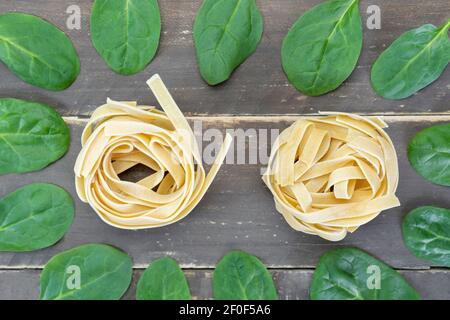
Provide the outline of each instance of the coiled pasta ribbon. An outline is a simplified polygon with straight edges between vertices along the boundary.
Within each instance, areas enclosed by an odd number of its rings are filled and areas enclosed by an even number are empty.
[[[158,110],[153,107],[137,106],[135,102],[116,102],[108,99],[107,104],[100,107],[94,112],[82,135],[82,149],[77,159],[74,170],[77,193],[81,200],[88,203],[106,223],[119,228],[128,229],[141,229],[165,226],[184,218],[199,203],[215,177],[225,157],[232,139],[228,134],[208,174],[205,174],[195,137],[187,121],[157,74],[147,82],[160,104],[164,112]],[[140,163],[153,170],[149,176],[135,183],[121,180],[118,175]]]
[[[326,116],[299,120],[280,134],[273,147],[267,172],[262,178],[273,194],[277,211],[282,214],[291,227],[298,231],[319,236],[327,240],[336,241],[342,240],[349,232],[353,232],[360,226],[372,220],[382,211],[401,205],[395,194],[399,179],[397,156],[392,141],[383,129],[388,126],[379,118],[365,118],[355,115],[337,113]]]

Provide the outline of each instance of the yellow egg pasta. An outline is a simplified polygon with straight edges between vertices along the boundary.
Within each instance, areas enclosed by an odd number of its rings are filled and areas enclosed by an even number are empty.
[[[137,102],[118,102],[108,99],[107,103],[95,110],[82,135],[82,149],[77,159],[74,170],[77,193],[81,200],[89,204],[106,223],[122,229],[141,229],[159,227],[173,223],[185,217],[200,201],[208,189],[222,164],[232,140],[228,134],[208,174],[205,173],[195,137],[189,125],[159,76],[155,75],[147,82],[165,112],[160,111],[153,107],[137,106]],[[124,181],[119,178],[119,174],[141,163],[152,170],[152,174],[137,182]]]
[[[263,175],[263,180],[273,194],[277,211],[282,214],[291,227],[298,231],[319,236],[327,240],[336,241],[342,240],[347,234],[378,216],[381,211],[401,205],[395,194],[399,177],[397,155],[391,139],[383,129],[388,125],[378,117],[367,118],[351,114],[337,113],[330,113],[326,116],[300,119],[281,133],[274,144],[269,161],[267,172]]]

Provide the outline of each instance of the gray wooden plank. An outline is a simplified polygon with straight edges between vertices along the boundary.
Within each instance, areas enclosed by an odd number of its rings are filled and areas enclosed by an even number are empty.
[[[40,270],[0,270],[0,300],[33,300],[38,298],[39,294],[39,276]],[[423,299],[432,300],[450,300],[450,288],[448,284],[450,280],[450,271],[440,270],[418,271],[408,271],[402,270],[400,272],[421,295]],[[313,272],[312,270],[271,270],[274,279],[278,290],[280,299],[285,300],[309,300],[309,287]],[[193,298],[199,300],[212,299],[212,270],[184,270],[188,280]],[[128,300],[135,300],[136,284],[143,270],[135,270],[132,283],[129,289],[122,299]]]
[[[366,113],[392,113],[449,112],[448,100],[450,95],[450,72],[445,72],[441,79],[415,96],[401,101],[385,100],[376,96],[370,86],[369,81],[370,66],[387,45],[406,30],[427,23],[439,25],[445,22],[450,14],[450,2],[446,0],[423,1],[419,0],[362,0],[360,8],[364,24],[368,16],[366,12],[369,5],[377,5],[381,8],[382,30],[369,30],[364,26],[364,49],[356,70],[344,85],[333,93],[317,98],[303,96],[288,83],[280,64],[280,49],[282,40],[292,23],[309,8],[321,1],[317,0],[296,0],[258,1],[265,19],[265,30],[263,40],[255,54],[241,66],[226,84],[213,88],[207,86],[200,77],[197,68],[191,32],[195,14],[202,0],[160,0],[164,32],[157,57],[145,71],[135,76],[123,77],[110,71],[96,53],[90,42],[88,31],[91,0],[80,0],[76,2],[69,0],[2,0],[0,4],[0,12],[15,10],[39,15],[53,22],[67,32],[73,40],[79,52],[82,64],[82,71],[76,83],[69,89],[63,92],[49,92],[35,88],[23,83],[10,73],[5,66],[0,65],[0,95],[31,99],[49,103],[66,115],[87,115],[103,102],[106,96],[120,100],[138,99],[146,104],[155,102],[144,82],[154,73],[160,73],[184,111],[191,114],[281,114],[314,113],[320,110],[333,110]],[[82,30],[66,30],[66,8],[76,3],[82,8]]]
[[[4,195],[28,183],[41,181],[59,184],[68,190],[76,201],[76,218],[69,232],[61,242],[50,248],[30,253],[0,253],[0,268],[42,267],[54,254],[81,244],[91,242],[109,243],[123,249],[132,256],[136,267],[146,266],[148,262],[163,255],[173,256],[186,268],[212,268],[224,253],[232,249],[246,250],[260,256],[271,268],[306,268],[315,266],[320,256],[327,250],[339,247],[355,246],[365,250],[397,268],[428,268],[429,263],[418,260],[409,253],[403,244],[400,225],[403,216],[414,207],[428,204],[450,208],[448,189],[430,184],[416,174],[409,166],[406,154],[406,143],[418,130],[441,121],[449,121],[450,117],[385,117],[391,126],[388,131],[395,143],[399,156],[401,178],[398,193],[402,207],[386,211],[373,221],[347,237],[344,241],[334,243],[292,230],[275,210],[271,194],[260,179],[261,165],[224,165],[205,197],[190,215],[180,222],[163,228],[135,231],[120,230],[107,225],[100,220],[89,206],[79,201],[74,190],[73,169],[76,156],[80,149],[79,140],[84,122],[76,121],[71,125],[72,143],[69,153],[61,160],[42,171],[21,175],[8,175],[0,177],[0,195]],[[294,119],[289,117],[276,120],[271,117],[262,117],[256,120],[251,117],[231,118],[204,118],[203,129],[214,128],[222,130],[226,128],[284,129]],[[247,150],[256,146],[247,143]]]

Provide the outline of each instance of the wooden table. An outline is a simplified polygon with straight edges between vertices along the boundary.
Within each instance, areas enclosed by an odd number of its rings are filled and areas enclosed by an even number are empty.
[[[144,268],[156,258],[168,255],[178,260],[186,271],[194,297],[201,299],[211,298],[211,273],[216,263],[228,250],[239,249],[248,251],[260,257],[269,267],[275,278],[281,297],[285,299],[307,299],[311,276],[320,256],[327,250],[342,247],[358,247],[379,258],[400,271],[426,299],[450,299],[450,271],[417,259],[406,250],[401,237],[401,221],[405,214],[417,206],[430,204],[450,208],[450,189],[433,185],[421,178],[411,169],[406,156],[406,147],[409,140],[418,130],[437,123],[450,121],[450,72],[446,72],[437,82],[409,99],[398,101],[385,100],[376,96],[369,83],[370,66],[382,50],[404,31],[426,23],[443,24],[450,15],[450,2],[446,0],[425,1],[421,0],[361,0],[360,8],[364,24],[367,18],[366,10],[369,5],[377,5],[381,8],[382,30],[369,30],[364,26],[364,48],[356,70],[340,89],[321,97],[307,97],[297,92],[287,81],[280,64],[280,48],[282,39],[294,21],[306,10],[321,1],[317,0],[257,0],[265,19],[265,30],[262,42],[253,56],[246,61],[224,85],[209,88],[198,75],[192,38],[192,24],[201,0],[159,0],[163,22],[163,32],[158,55],[148,68],[136,76],[126,77],[117,75],[110,71],[92,47],[89,36],[90,0],[1,0],[0,12],[21,11],[42,16],[62,28],[73,40],[80,56],[82,67],[80,76],[72,87],[62,92],[50,92],[32,87],[17,79],[4,66],[0,66],[0,96],[36,100],[54,106],[71,126],[72,141],[69,153],[62,159],[41,172],[0,177],[0,195],[4,195],[30,182],[53,182],[67,189],[76,201],[76,218],[70,230],[63,240],[51,248],[30,253],[0,253],[0,299],[34,299],[38,297],[39,273],[50,257],[62,251],[84,243],[99,242],[114,245],[129,253],[134,261],[135,272],[134,283]],[[284,129],[300,115],[314,115],[321,111],[341,111],[384,116],[390,126],[389,131],[399,155],[401,177],[398,194],[403,206],[382,213],[379,217],[337,244],[293,231],[274,209],[273,198],[260,179],[261,165],[225,165],[200,205],[184,220],[168,227],[142,231],[119,230],[104,224],[88,206],[78,200],[74,188],[73,165],[80,148],[80,134],[89,115],[109,97],[118,100],[136,100],[140,103],[154,105],[156,101],[144,82],[155,73],[159,73],[190,121],[203,120],[203,128]],[[67,7],[77,2],[82,11],[82,30],[67,30]],[[125,297],[134,299],[134,284]],[[246,148],[255,148],[249,142]]]

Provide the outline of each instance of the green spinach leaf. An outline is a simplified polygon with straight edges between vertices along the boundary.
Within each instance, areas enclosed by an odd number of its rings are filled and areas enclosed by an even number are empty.
[[[426,206],[417,208],[410,212],[405,218],[402,225],[403,237],[406,245],[413,254],[419,258],[430,261],[436,265],[450,267],[450,210],[431,206]]]
[[[132,276],[132,262],[129,256],[125,253],[108,245],[98,244],[87,244],[63,252],[58,254],[51,259],[44,268],[40,277],[40,300],[117,300],[121,298],[128,288],[131,282]]]
[[[97,51],[111,69],[117,73],[125,75],[130,75],[135,74],[143,70],[153,59],[157,51],[159,44],[161,29],[161,21],[160,12],[157,0],[95,0],[92,8],[91,23],[91,36],[93,44]]]
[[[399,273],[380,261],[360,250],[352,248],[345,248],[326,252],[321,258],[317,267],[314,273],[310,289],[310,297],[314,300],[415,300],[420,299],[420,295],[407,282]]]
[[[68,127],[58,113],[48,106],[43,104],[10,98],[0,99],[0,174],[13,173],[22,173],[40,170],[60,158],[67,152],[70,142],[70,136]]]
[[[418,133],[410,142],[408,146],[408,159],[413,168],[425,179],[433,183],[446,186],[450,186],[450,123],[440,125],[436,125],[425,129]]]
[[[51,184],[35,183],[23,187],[13,192],[0,200],[0,251],[19,252],[33,251],[51,246],[60,240],[68,230],[73,220],[74,212],[73,202],[71,196],[63,189],[57,186]]]
[[[167,257],[154,261],[145,271],[142,275],[137,285],[137,289],[136,296],[138,300],[191,300],[191,295],[187,281],[177,262],[174,259]]]
[[[200,72],[205,81],[210,85],[216,85],[225,81],[230,77],[231,73],[251,55],[256,49],[261,39],[263,31],[263,18],[254,0],[205,0],[200,8],[195,21],[194,28],[194,39]]]
[[[213,289],[215,299],[224,300],[278,300],[278,294],[271,275],[264,265],[259,259],[252,255],[241,251],[231,251],[224,256],[215,269],[213,276]]]
[[[385,98],[392,99],[402,99],[410,96],[438,79],[445,69],[450,60],[450,42],[448,36],[450,21],[445,25],[439,28],[429,24],[420,27],[409,31],[403,34],[396,40],[381,54],[372,67],[371,76],[372,85],[377,94]]]
[[[63,32],[53,25],[46,21],[38,17],[32,15],[21,13],[5,13],[0,16],[0,60],[17,76],[24,81],[32,85],[49,90],[63,90],[69,87],[76,79],[80,71],[80,62],[76,50],[71,41]]]
[[[362,47],[362,27],[358,4],[360,0],[331,0],[320,4],[307,11],[304,15],[300,17],[290,30],[283,42],[282,49],[282,62],[284,70],[290,82],[301,92],[310,96],[318,96],[337,89],[350,75],[356,66]]]

